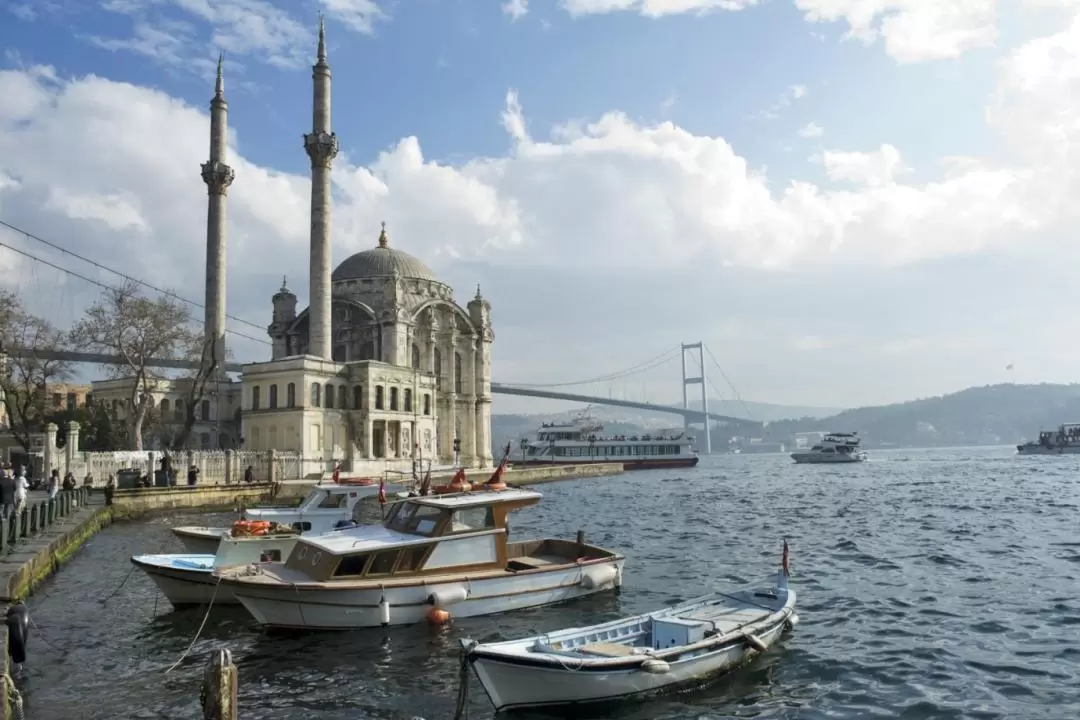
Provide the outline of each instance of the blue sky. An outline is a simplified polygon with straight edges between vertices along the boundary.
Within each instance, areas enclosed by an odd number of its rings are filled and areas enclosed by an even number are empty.
[[[699,337],[718,350],[745,398],[812,405],[853,405],[890,401],[1005,380],[1003,365],[1014,362],[1027,379],[1072,380],[1080,352],[1064,331],[1073,321],[1044,314],[1048,294],[1067,285],[1061,263],[1074,255],[1074,117],[1080,117],[1080,24],[1067,1],[970,0],[959,7],[899,0],[530,0],[515,19],[500,0],[7,0],[0,10],[0,93],[0,218],[200,297],[205,192],[196,171],[206,155],[207,111],[217,53],[224,51],[235,183],[230,192],[229,312],[262,325],[282,273],[306,301],[307,161],[300,138],[310,128],[311,66],[319,11],[325,11],[334,86],[334,121],[344,152],[335,165],[334,262],[373,244],[380,220],[389,221],[392,243],[424,259],[463,295],[482,283],[495,307],[497,378],[559,381],[617,370]],[[70,285],[66,302],[74,314],[95,292]],[[234,342],[239,359],[261,359],[264,347]],[[820,305],[845,308],[843,321],[817,320]],[[598,324],[583,306],[623,317]],[[680,394],[667,376],[656,380],[660,393]],[[535,307],[560,307],[559,313],[537,319]],[[1025,319],[1003,332],[1001,315]]]

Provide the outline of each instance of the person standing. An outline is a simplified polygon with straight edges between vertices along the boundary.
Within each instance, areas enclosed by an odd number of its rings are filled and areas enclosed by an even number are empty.
[[[51,472],[46,485],[46,489],[48,493],[48,498],[50,501],[54,501],[60,489],[60,482],[59,470],[54,468]]]
[[[0,472],[0,503],[2,503],[2,517],[6,519],[11,515],[12,509],[15,502],[16,482],[16,478],[11,467],[6,465]]]
[[[188,486],[195,486],[197,482],[197,477],[199,473],[199,469],[193,463],[189,467],[187,475],[187,480]]]
[[[17,517],[25,506],[27,500],[29,489],[29,483],[25,474],[25,467],[20,467],[19,475],[16,480],[15,491],[15,500],[13,510],[13,514]]]

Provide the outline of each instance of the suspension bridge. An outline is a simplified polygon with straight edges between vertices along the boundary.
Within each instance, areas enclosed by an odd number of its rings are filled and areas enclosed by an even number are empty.
[[[492,392],[496,394],[618,407],[653,413],[682,416],[685,426],[701,425],[705,431],[705,452],[711,452],[710,426],[714,423],[740,423],[753,422],[752,414],[743,402],[744,416],[738,417],[710,412],[708,406],[709,396],[722,397],[706,367],[711,367],[730,387],[729,395],[742,402],[713,354],[703,342],[679,343],[659,355],[636,365],[605,375],[572,381],[543,383],[511,382],[492,382]],[[674,363],[676,358],[680,359],[683,391],[681,406],[612,396],[610,384],[650,372],[654,374],[661,367]],[[0,229],[5,228],[27,239],[43,245],[66,259],[85,263],[100,273],[104,272],[126,281],[137,283],[147,291],[182,302],[196,309],[203,309],[201,304],[85,257],[0,220]],[[7,347],[5,352],[12,357],[34,357],[80,364],[113,365],[126,364],[120,356],[66,349],[34,347]],[[35,268],[40,266],[104,290],[114,289],[115,285],[90,277],[90,273],[77,271],[10,243],[6,237],[0,240],[0,250]],[[195,369],[197,363],[175,358],[153,358],[145,364],[153,367],[178,370]],[[228,334],[268,346],[270,340],[229,327]],[[228,319],[233,323],[265,332],[263,325],[229,315]],[[610,388],[607,396],[585,392],[584,388],[606,384]],[[224,369],[231,372],[242,372],[243,363],[228,363]],[[692,405],[690,388],[694,388]]]

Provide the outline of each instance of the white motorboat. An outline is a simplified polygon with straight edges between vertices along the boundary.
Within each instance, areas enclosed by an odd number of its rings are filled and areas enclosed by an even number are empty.
[[[667,691],[701,686],[763,653],[799,621],[795,611],[796,593],[788,587],[787,545],[785,541],[782,568],[775,582],[764,583],[761,588],[708,595],[670,608],[594,626],[568,629],[523,639],[489,643],[463,640],[463,666],[471,666],[497,712],[519,709],[574,706],[640,699]]]
[[[272,523],[289,526],[301,534],[319,534],[329,532],[342,523],[353,521],[358,503],[363,499],[377,496],[381,482],[371,479],[343,479],[338,483],[322,483],[314,486],[298,506],[280,508],[251,508],[241,511],[242,519]],[[172,530],[189,552],[202,555],[214,555],[222,538],[231,536],[232,528],[192,526],[181,526]],[[401,489],[396,485],[386,485],[387,491]]]
[[[227,589],[220,588],[212,572],[216,568],[259,562],[278,561],[288,556],[300,535],[293,529],[281,525],[265,534],[221,538],[214,554],[149,554],[132,556],[131,561],[151,578],[173,606],[178,609],[204,604],[237,604],[236,600]]]
[[[1021,455],[1045,455],[1080,454],[1080,423],[1064,423],[1055,431],[1040,431],[1038,441],[1022,443],[1017,445],[1017,452]]]
[[[621,587],[624,556],[586,543],[580,532],[577,541],[553,539],[508,542],[507,514],[540,502],[541,493],[499,485],[482,485],[480,490],[409,498],[391,505],[383,525],[367,526],[299,539],[286,561],[214,570],[222,588],[231,591],[261,625],[272,628],[335,629],[404,625],[425,621],[444,623],[452,617],[471,617],[559,602]]]
[[[797,451],[791,454],[792,459],[797,463],[803,464],[826,463],[852,463],[863,462],[868,458],[867,453],[860,450],[860,439],[857,432],[848,433],[840,432],[831,432],[826,434],[821,442],[815,444],[808,450]]]

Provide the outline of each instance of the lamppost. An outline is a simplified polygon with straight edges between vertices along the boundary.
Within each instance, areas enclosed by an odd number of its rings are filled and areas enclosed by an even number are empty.
[[[455,468],[460,466],[460,457],[461,441],[459,437],[455,437],[453,441],[454,464]]]
[[[522,454],[522,461],[524,464],[526,457],[526,452],[528,448],[529,444],[528,439],[523,437],[520,441],[519,446],[521,450]]]

